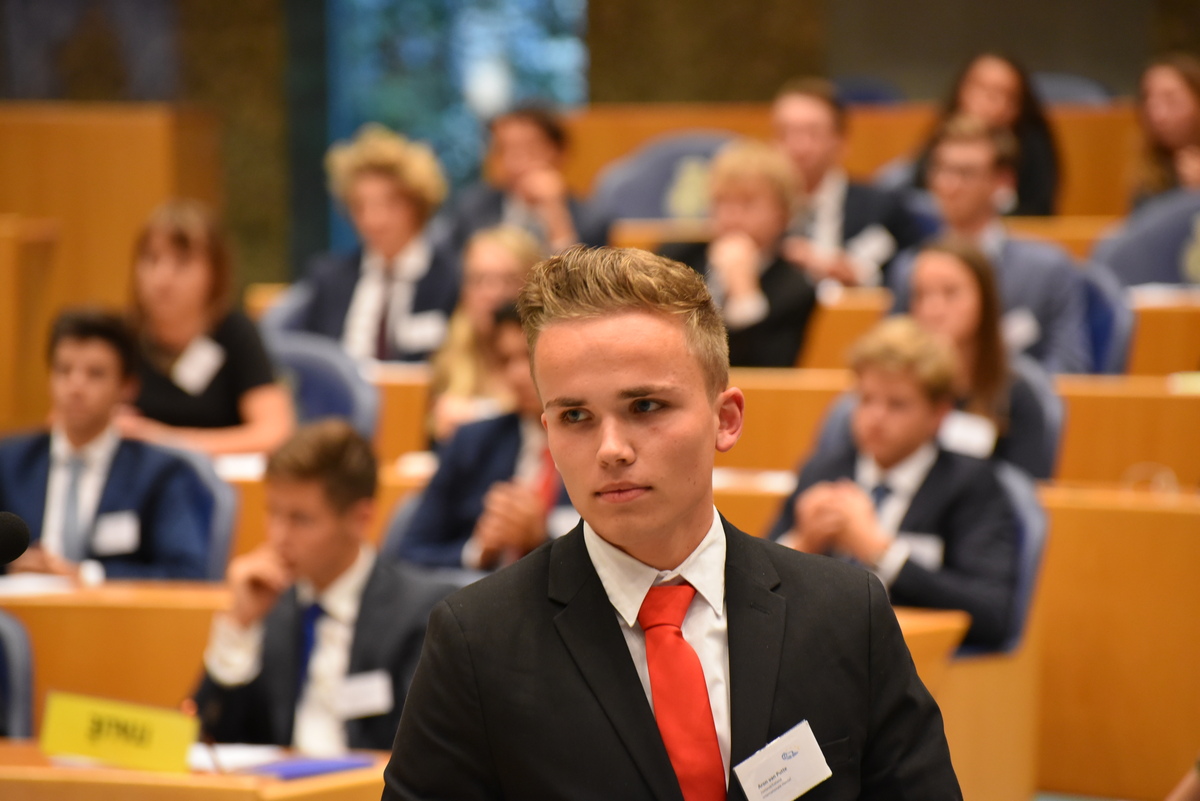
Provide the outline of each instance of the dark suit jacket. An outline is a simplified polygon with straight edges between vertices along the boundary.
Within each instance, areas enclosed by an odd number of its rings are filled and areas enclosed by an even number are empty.
[[[385,778],[384,799],[572,799],[576,801],[682,801],[682,795],[613,608],[589,558],[580,527],[507,568],[459,592],[437,606]],[[726,581],[731,709],[731,763],[735,766],[804,719],[809,721],[834,775],[805,796],[805,800],[918,798],[927,801],[962,798],[950,762],[939,709],[918,678],[881,584],[862,570],[827,559],[799,554],[744,534],[727,523]],[[745,799],[736,779],[731,777],[729,799]]]
[[[505,195],[502,191],[486,183],[480,183],[464,188],[447,213],[446,222],[450,242],[456,252],[461,252],[472,235],[479,230],[500,225],[503,219]],[[607,246],[607,225],[596,219],[587,206],[582,200],[572,195],[567,198],[568,206],[579,241],[589,246]]]
[[[484,496],[494,483],[511,479],[515,473],[521,445],[520,415],[509,414],[461,426],[440,453],[438,469],[425,489],[406,534],[398,549],[398,556],[405,561],[428,566],[462,567],[462,547],[468,541],[483,510]],[[564,494],[559,503],[570,503]]]
[[[973,619],[965,643],[993,648],[1005,640],[1011,628],[1017,566],[1015,513],[989,462],[942,450],[900,524],[900,532],[938,535],[944,542],[944,560],[941,570],[930,571],[909,559],[890,588],[891,601],[896,605],[967,610]],[[775,540],[795,526],[794,505],[801,493],[820,482],[854,478],[857,452],[850,448],[833,454],[818,454],[803,467],[797,487],[785,504],[769,536]]]
[[[319,254],[310,261],[305,281],[311,285],[313,290],[311,300],[300,316],[300,330],[323,335],[340,341],[343,335],[346,319],[356,287],[362,272],[362,250],[357,250],[349,254],[327,253]],[[429,270],[416,286],[412,312],[440,311],[448,318],[457,303],[459,288],[459,272],[456,258],[444,248],[434,246]],[[403,352],[396,355],[398,361],[420,361],[429,358],[429,352]]]
[[[899,253],[919,243],[923,237],[921,229],[905,206],[902,197],[897,193],[886,191],[870,185],[850,181],[847,185],[843,206],[843,218],[842,235],[843,245],[874,225],[882,226],[896,242],[895,253]],[[885,277],[890,258],[884,267]]]
[[[140,441],[122,440],[115,451],[95,517],[114,512],[133,511],[139,520],[140,541],[134,553],[102,556],[90,551],[88,557],[102,563],[109,578],[149,579],[153,578],[206,579],[212,499],[194,470],[181,457]],[[43,433],[13,437],[0,442],[0,509],[15,513],[27,521],[34,544],[41,539],[50,467],[50,434]]]
[[[804,335],[816,301],[814,286],[803,273],[777,256],[760,278],[760,286],[770,305],[767,318],[742,330],[729,330],[730,364],[736,367],[794,367],[803,345]],[[707,242],[664,245],[662,255],[688,265],[704,276],[707,270]]]
[[[348,675],[383,669],[392,676],[394,707],[389,713],[346,721],[346,729],[350,748],[387,749],[392,743],[424,639],[429,611],[452,590],[451,586],[378,557],[365,586],[351,646]],[[265,619],[261,674],[246,685],[226,688],[205,674],[195,697],[204,732],[217,741],[283,745],[291,745],[299,679],[298,670],[302,617],[294,587],[282,596]]]
[[[1084,279],[1068,254],[1057,245],[1006,236],[1001,254],[994,266],[1005,314],[1020,308],[1027,309],[1037,322],[1039,337],[1023,351],[1052,373],[1082,373],[1090,370],[1091,354],[1086,316]],[[912,270],[917,251],[913,249],[897,256],[891,267],[890,279],[897,311],[907,311],[910,302]]]

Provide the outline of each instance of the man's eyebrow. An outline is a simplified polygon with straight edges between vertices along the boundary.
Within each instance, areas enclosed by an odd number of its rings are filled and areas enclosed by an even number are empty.
[[[643,385],[629,388],[620,391],[618,396],[622,399],[632,399],[641,398],[669,393],[672,388],[668,385]]]
[[[566,408],[577,407],[586,405],[582,399],[567,397],[561,397],[549,400],[545,404],[545,408],[556,407]]]

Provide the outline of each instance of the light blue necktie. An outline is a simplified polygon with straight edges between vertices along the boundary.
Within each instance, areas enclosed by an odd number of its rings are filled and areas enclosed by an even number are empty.
[[[83,561],[86,556],[87,548],[86,528],[80,518],[79,500],[81,477],[86,464],[80,455],[72,455],[68,461],[69,476],[64,507],[62,531],[62,542],[63,556],[66,560],[76,563]]]

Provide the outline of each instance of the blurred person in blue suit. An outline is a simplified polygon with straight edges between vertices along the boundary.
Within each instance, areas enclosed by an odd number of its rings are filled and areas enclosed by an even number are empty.
[[[52,406],[50,430],[11,437],[0,442],[0,509],[18,514],[28,522],[33,542],[27,553],[7,567],[9,571],[60,574],[91,583],[108,578],[141,578],[203,579],[206,575],[211,501],[207,489],[184,458],[145,442],[122,438],[113,423],[116,412],[136,394],[137,345],[121,318],[95,311],[67,311],[53,325],[48,349]]]

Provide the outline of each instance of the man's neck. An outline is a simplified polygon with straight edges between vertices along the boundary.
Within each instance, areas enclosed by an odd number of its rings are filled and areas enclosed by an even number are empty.
[[[661,571],[668,571],[679,567],[697,548],[711,529],[713,521],[713,506],[710,499],[709,503],[685,521],[681,521],[668,532],[650,532],[635,541],[627,542],[624,546],[609,542],[640,562]]]
[[[78,427],[73,429],[64,427],[62,433],[73,451],[79,451],[90,445],[100,438],[108,428],[110,421],[106,419],[101,423],[88,426]]]

